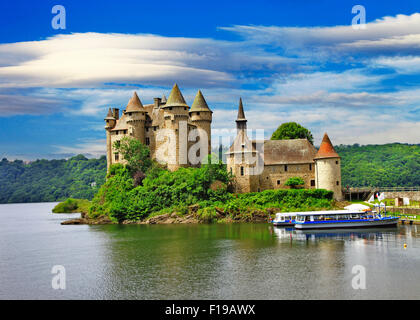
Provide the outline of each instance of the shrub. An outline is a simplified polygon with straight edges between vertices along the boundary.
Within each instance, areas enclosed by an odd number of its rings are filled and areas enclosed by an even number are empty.
[[[285,184],[287,186],[291,186],[289,187],[295,188],[299,186],[303,186],[304,184],[304,180],[300,177],[292,177],[288,179]]]

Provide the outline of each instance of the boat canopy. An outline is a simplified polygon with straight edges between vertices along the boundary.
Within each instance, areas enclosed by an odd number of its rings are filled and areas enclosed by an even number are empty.
[[[367,213],[364,211],[360,211],[342,210],[328,210],[326,211],[318,211],[298,212],[294,212],[293,214],[297,216],[306,216],[327,215],[339,215],[358,214],[363,214]]]

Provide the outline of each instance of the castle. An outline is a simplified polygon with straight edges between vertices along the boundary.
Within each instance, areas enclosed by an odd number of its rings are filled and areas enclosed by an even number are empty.
[[[299,177],[303,179],[305,188],[309,189],[313,188],[330,190],[334,192],[334,197],[337,201],[342,199],[341,178],[341,168],[340,157],[336,152],[326,132],[318,151],[307,139],[251,141],[247,135],[247,120],[244,112],[242,100],[240,99],[236,122],[237,132],[236,138],[227,153],[227,168],[235,177],[235,186],[236,192],[257,192],[268,189],[275,189],[288,188],[285,184],[290,177]]]
[[[129,136],[136,138],[149,147],[152,158],[166,164],[169,170],[175,170],[182,166],[199,166],[199,161],[192,162],[188,154],[195,151],[194,146],[198,140],[205,144],[204,148],[197,150],[195,155],[200,159],[211,153],[211,132],[212,112],[208,106],[202,94],[199,90],[190,109],[187,104],[177,84],[172,87],[169,98],[154,98],[154,104],[143,105],[136,93],[131,97],[120,119],[118,108],[109,109],[106,119],[107,163],[108,170],[111,164],[123,162],[121,155],[115,150],[114,143],[124,137]],[[191,136],[191,132],[198,132],[197,136]],[[207,149],[201,154],[202,149]]]
[[[199,90],[190,109],[177,85],[175,83],[168,98],[154,98],[154,104],[143,105],[136,93],[129,101],[120,118],[118,108],[109,109],[106,119],[107,163],[108,169],[111,164],[125,162],[121,155],[114,149],[114,143],[126,136],[134,137],[150,148],[151,157],[162,163],[166,164],[169,170],[175,170],[182,166],[199,166],[202,159],[211,153],[211,133],[212,113],[202,94]],[[236,123],[237,135],[226,154],[227,158],[227,168],[234,176],[234,186],[236,192],[257,192],[269,189],[288,188],[285,184],[290,177],[299,177],[303,179],[305,188],[320,188],[334,191],[334,198],[338,200],[342,199],[340,157],[336,152],[327,134],[324,135],[319,151],[307,139],[251,141],[247,135],[247,120],[245,116],[242,100],[240,99]]]

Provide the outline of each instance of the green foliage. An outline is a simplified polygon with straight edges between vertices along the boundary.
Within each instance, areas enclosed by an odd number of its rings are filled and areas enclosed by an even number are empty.
[[[138,140],[131,137],[124,137],[120,140],[115,142],[114,145],[115,150],[122,155],[123,159],[127,161],[127,166],[131,174],[133,175],[137,172],[146,172],[150,168],[152,164],[152,160],[150,158],[150,151],[148,147],[144,145]]]
[[[300,177],[290,177],[285,183],[286,186],[291,186],[289,187],[295,188],[295,187],[304,185],[304,180]]]
[[[88,213],[90,205],[90,201],[89,200],[81,199],[76,199],[70,198],[68,199],[67,199],[63,202],[61,202],[54,207],[52,211],[54,213]]]
[[[361,146],[357,144],[350,146],[345,146],[341,145],[334,148],[341,157],[342,183],[343,186],[359,187],[374,186],[388,187],[403,186],[420,186],[420,145],[414,145],[394,143],[382,145],[371,145]]]
[[[61,201],[68,198],[91,199],[105,181],[106,169],[106,159],[104,156],[98,159],[88,159],[82,155],[78,155],[67,160],[39,160],[25,164],[22,160],[9,161],[6,159],[0,160],[0,203],[41,202],[46,202]]]
[[[271,140],[276,140],[297,139],[308,139],[313,145],[313,137],[311,132],[310,131],[299,124],[295,122],[287,122],[289,123],[284,123],[278,127],[276,131],[274,131],[271,137]]]
[[[107,214],[113,221],[134,220],[140,220],[154,215],[173,212],[185,215],[188,211],[188,206],[199,204],[197,217],[203,221],[210,222],[215,220],[217,216],[216,207],[220,208],[233,217],[249,212],[253,209],[261,209],[271,207],[294,211],[306,209],[331,208],[333,192],[324,190],[267,190],[259,193],[233,194],[229,192],[227,187],[231,181],[231,177],[223,163],[204,165],[200,168],[181,168],[173,172],[153,166],[147,173],[142,185],[134,188],[132,178],[127,168],[119,166],[113,166],[110,171],[114,175],[110,176],[93,200],[90,212],[90,217],[96,217]]]
[[[134,188],[132,179],[128,169],[113,168],[109,171],[114,173],[114,175],[110,175],[108,180],[99,191],[92,201],[90,216],[94,217],[102,215],[108,215],[113,219],[117,221],[127,220],[138,220],[144,218],[157,211],[174,206],[186,206],[194,204],[204,200],[213,201],[218,201],[227,197],[227,187],[221,188],[213,191],[210,187],[214,181],[221,181],[226,187],[230,182],[231,176],[227,171],[223,163],[203,165],[201,168],[181,168],[173,172],[154,166],[148,171],[142,185]]]

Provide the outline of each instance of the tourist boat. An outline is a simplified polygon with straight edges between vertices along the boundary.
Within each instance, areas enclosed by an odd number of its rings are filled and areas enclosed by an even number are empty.
[[[375,211],[362,211],[340,210],[334,211],[323,211],[301,212],[295,212],[296,216],[295,225],[295,229],[321,229],[352,228],[377,227],[389,227],[397,225],[399,217],[385,216]]]
[[[276,213],[275,219],[271,221],[274,226],[294,226],[296,217],[296,214],[292,212],[293,213]]]

